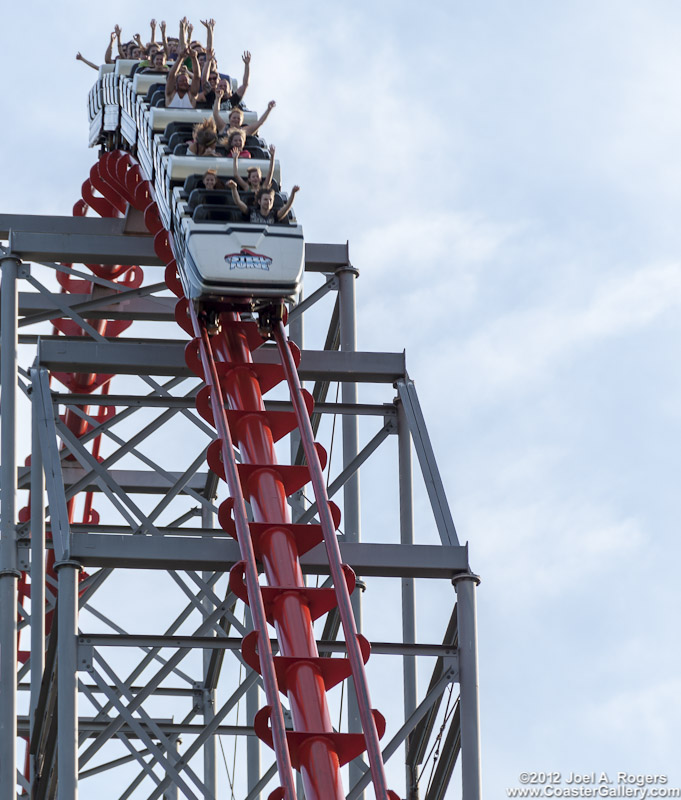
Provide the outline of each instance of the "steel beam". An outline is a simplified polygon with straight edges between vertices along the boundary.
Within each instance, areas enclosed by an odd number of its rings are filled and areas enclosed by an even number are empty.
[[[10,248],[25,260],[38,262],[49,261],[62,261],[67,263],[117,265],[165,266],[165,262],[158,258],[154,250],[153,237],[133,234],[122,235],[26,232],[12,229],[9,234]]]
[[[309,296],[296,305],[289,314],[288,321],[289,325],[302,318],[305,311],[320,300],[330,291],[338,289],[338,280],[335,276],[326,280],[324,284]],[[297,344],[302,347],[302,343],[296,340],[295,336],[292,329],[291,334],[291,339]]]
[[[152,236],[125,233],[126,220],[122,218],[105,218],[14,214],[0,214],[0,239],[8,239],[11,234],[15,252],[27,260],[44,261],[64,261],[70,263],[130,263],[161,266],[162,262],[155,256]],[[305,243],[305,271],[332,273],[339,267],[350,264],[347,244]],[[133,261],[107,261],[106,258],[121,258],[124,252],[127,258],[134,257]]]
[[[398,401],[398,465],[400,528],[400,544],[413,547],[414,541],[412,479],[412,442],[407,420],[402,403]],[[416,611],[414,578],[403,577],[401,581],[402,597],[402,620],[403,642],[413,644],[416,640]],[[403,696],[405,717],[409,718],[417,706],[417,665],[415,656],[406,656],[403,662]],[[405,758],[406,783],[408,800],[418,797],[418,766],[409,764]]]
[[[208,685],[211,668],[211,651],[203,650],[203,684],[201,688],[201,702],[204,724],[209,725],[215,715],[216,705],[216,693],[214,687]],[[204,768],[203,779],[208,790],[213,796],[217,796],[217,752],[218,740],[214,735],[207,739],[203,749],[203,764]],[[215,515],[210,509],[203,507],[201,513],[202,529],[213,531],[215,523]],[[210,471],[205,486],[205,494],[207,499],[212,500],[216,493],[218,477]],[[202,601],[208,615],[213,612],[215,603],[205,594]],[[205,582],[210,581],[211,572],[204,572],[202,576]]]
[[[0,503],[0,748],[0,797],[13,798],[16,793],[16,728],[17,658],[17,594],[19,573],[17,560],[16,521],[17,461],[16,448],[17,356],[17,280],[21,263],[14,254],[0,258],[2,282],[0,286],[0,306],[2,313],[0,332],[0,373],[1,389],[0,438],[0,476],[2,491]]]
[[[130,339],[122,341],[92,342],[81,337],[58,337],[54,339],[41,338],[38,349],[38,363],[47,369],[62,372],[102,372],[106,373],[189,377],[193,375],[185,363],[185,341]],[[341,352],[304,350],[298,372],[302,380],[323,380],[349,382],[394,383],[406,374],[404,353]],[[255,364],[277,364],[279,359],[275,349],[265,346],[252,353]],[[356,403],[356,399],[348,401],[344,398],[343,402]]]
[[[429,740],[432,734],[440,704],[438,700],[410,736],[408,744],[407,763],[413,765],[421,765],[426,757]],[[458,636],[456,606],[451,615],[443,640],[443,645],[450,649],[458,647]],[[443,657],[436,660],[428,687],[429,694],[450,666],[449,659]]]
[[[58,776],[58,787],[57,800],[78,800],[78,729],[77,676],[77,627],[78,605],[77,589],[78,573],[80,566],[77,562],[69,560],[55,564],[58,573],[59,591],[57,606],[59,637],[57,645],[57,685],[58,689],[57,720],[58,747],[57,752]]]
[[[347,244],[328,244],[306,243],[305,248],[305,271],[330,273],[335,272],[339,267],[350,265],[348,246]]]
[[[351,465],[357,458],[359,451],[358,417],[350,416],[342,418],[342,435],[343,467],[348,473],[343,483],[343,528],[347,543],[359,543],[361,536],[360,497],[360,477],[358,469],[351,469]],[[357,351],[356,319],[355,280],[359,272],[349,264],[336,270],[339,288],[340,355],[345,357],[352,356]],[[352,682],[348,687],[348,705],[347,709],[348,729],[351,733],[362,731],[361,714],[356,686]],[[341,390],[342,402],[350,404],[358,403],[357,383],[350,378],[346,378],[342,383]],[[352,597],[352,609],[358,634],[362,632],[362,608],[361,590],[355,592]],[[349,781],[352,786],[361,778],[362,771],[357,759],[349,764]],[[364,798],[363,792],[359,797]],[[360,569],[358,577],[362,574]]]
[[[136,395],[99,395],[71,394],[53,392],[52,396],[55,403],[67,406],[89,405],[100,406],[153,407],[168,408],[195,408],[196,401],[195,397],[184,396]],[[398,413],[392,404],[370,404],[366,403],[348,404],[332,402],[316,402],[313,416],[322,414],[341,415],[355,414],[361,416],[396,417]],[[265,401],[265,409],[269,411],[292,411],[292,405],[289,401],[279,400]]]
[[[170,569],[228,571],[241,559],[237,544],[233,540],[191,537],[177,537],[117,535],[104,535],[89,533],[71,535],[71,554],[85,566],[148,569]],[[469,570],[466,547],[429,545],[406,546],[377,543],[351,543],[343,540],[340,544],[342,559],[358,572],[367,576],[452,579],[455,575]],[[319,545],[301,558],[301,564],[306,573],[328,575],[328,563],[323,546]]]
[[[194,735],[201,733],[204,729],[203,724],[175,723],[170,720],[161,720],[157,719],[156,722],[165,735],[169,736],[183,733]],[[79,717],[79,729],[82,734],[86,734],[86,738],[93,738],[106,728],[108,721],[95,718],[89,718]],[[215,734],[234,736],[238,735],[255,736],[252,726],[240,725],[219,725],[215,727]],[[28,716],[19,716],[18,721],[18,733],[21,737],[29,734],[30,722]],[[137,738],[135,731],[124,722],[119,729],[129,738]],[[100,692],[104,693],[103,689],[95,687]],[[106,691],[115,691],[108,687]],[[143,722],[140,727],[145,728]]]
[[[457,595],[457,614],[459,637],[460,699],[461,731],[462,793],[463,800],[482,800],[481,787],[480,730],[478,660],[476,608],[475,588],[479,583],[479,577],[471,573],[464,573],[453,579]]]
[[[31,506],[31,624],[30,692],[31,739],[36,723],[36,713],[45,664],[45,526],[44,511],[45,485],[37,408],[34,404],[32,416],[31,490],[30,500]],[[31,760],[31,779],[36,779],[35,756]]]
[[[63,304],[81,314],[87,312],[88,319],[150,321],[157,322],[174,321],[174,311],[177,301],[176,297],[145,297],[161,289],[160,284],[157,288],[147,287],[111,295],[92,299],[91,295],[79,294],[69,294],[61,296]],[[19,297],[19,313],[22,318],[19,323],[19,328],[63,316],[62,311],[56,308],[50,297],[38,292],[20,292]]]
[[[168,473],[168,477],[150,470],[107,470],[107,473],[115,484],[129,494],[153,494],[164,495],[169,492],[172,486],[182,479],[183,473],[177,472]],[[89,479],[80,487],[79,491],[96,492],[102,491],[97,474],[93,472],[87,472],[83,467],[64,466],[62,470],[64,487],[67,489],[75,485],[89,474]],[[207,473],[202,472],[194,474],[183,487],[180,494],[202,491]],[[23,468],[18,471],[20,486],[28,488],[28,478],[30,474],[30,468]]]
[[[396,381],[397,389],[412,436],[441,540],[446,545],[458,544],[458,538],[429,436],[414,384],[409,378]]]
[[[93,647],[108,647],[157,648],[188,648],[192,647],[206,651],[240,651],[244,637],[214,636],[186,636],[170,634],[163,635],[141,634],[108,634],[83,632],[78,637],[78,645],[83,648],[84,655]],[[445,644],[420,643],[408,644],[397,642],[371,641],[372,655],[390,655],[447,658],[452,665],[457,663],[457,651],[455,647]],[[330,654],[335,653],[346,654],[346,647],[343,641],[320,639],[317,644],[320,653]],[[192,689],[158,689],[155,694],[192,694]],[[270,639],[273,652],[278,651],[277,639]],[[450,667],[457,673],[455,667]]]
[[[121,218],[110,218],[44,215],[20,214],[1,214],[0,216],[0,239],[8,239],[11,231],[20,231],[28,233],[39,233],[64,235],[119,236],[125,232],[125,220]]]

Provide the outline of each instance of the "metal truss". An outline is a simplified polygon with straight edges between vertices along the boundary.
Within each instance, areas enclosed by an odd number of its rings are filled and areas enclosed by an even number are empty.
[[[200,386],[185,364],[182,334],[109,339],[98,332],[95,321],[125,319],[149,326],[173,321],[175,303],[153,268],[160,265],[149,236],[126,232],[125,220],[0,215],[1,263],[2,488],[0,558],[0,796],[72,800],[78,795],[126,798],[216,798],[229,792],[247,800],[265,797],[274,784],[276,766],[253,732],[261,678],[242,661],[239,643],[251,627],[249,613],[229,590],[225,574],[240,558],[237,545],[215,522],[221,488],[205,464],[205,452],[215,433],[194,411],[194,398]],[[414,385],[407,374],[404,353],[358,352],[355,337],[355,268],[350,265],[346,246],[307,244],[306,271],[322,283],[289,312],[291,336],[303,348],[299,374],[314,394],[313,430],[324,437],[338,418],[343,457],[333,459],[327,490],[343,507],[342,557],[362,579],[352,601],[358,623],[372,614],[372,579],[399,580],[401,635],[397,641],[372,640],[373,654],[391,659],[389,673],[403,688],[382,746],[387,768],[405,776],[402,797],[443,799],[457,761],[461,764],[463,800],[480,798],[480,768],[474,575],[469,568],[467,547],[459,542]],[[397,525],[391,541],[364,541],[360,532],[359,470],[388,447],[395,441]],[[454,586],[449,623],[437,641],[418,640],[416,580]],[[151,279],[141,288],[125,290],[76,266],[88,262],[144,264]],[[110,394],[71,395],[49,380],[51,373],[115,373]],[[419,541],[414,524],[412,452],[428,498],[440,544]],[[303,347],[304,315],[327,304],[333,304],[317,350]],[[345,653],[336,613],[331,612],[317,635],[320,654]],[[98,284],[96,296],[56,293],[52,279],[57,271]],[[300,559],[311,586],[328,580],[328,564],[320,545]],[[67,503],[93,491],[98,520],[70,524]],[[348,800],[362,798],[371,776],[361,757],[350,764]],[[295,522],[315,520],[316,507],[300,492],[291,498]],[[45,324],[56,317],[72,319],[84,333],[78,337],[55,336]],[[20,427],[20,390],[30,398],[31,429]],[[350,689],[345,700],[348,729],[357,730],[357,708]],[[66,410],[82,419],[85,433],[76,436],[61,419]],[[30,490],[30,519],[18,513],[17,490]],[[28,573],[31,605],[17,604],[17,587]],[[54,550],[57,581],[45,577],[45,550]],[[358,384],[382,393],[383,401],[360,402]],[[291,464],[303,461],[300,439],[290,435]],[[255,353],[255,360],[274,364],[276,351],[266,345]],[[268,409],[291,410],[290,400],[276,396],[267,402]],[[225,755],[238,741],[243,752],[233,770]],[[416,668],[431,675],[426,692],[419,692]],[[19,467],[16,451],[31,452],[31,466]],[[27,744],[29,771],[14,768],[23,764],[22,739]],[[93,454],[91,444],[101,436],[101,452]],[[17,291],[23,280],[33,291]],[[331,385],[341,387],[334,401]]]

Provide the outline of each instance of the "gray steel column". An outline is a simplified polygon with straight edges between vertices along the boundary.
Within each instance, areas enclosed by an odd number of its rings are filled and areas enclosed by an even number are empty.
[[[354,352],[357,348],[356,325],[355,280],[359,273],[353,266],[341,267],[337,272],[339,279],[340,313],[340,349],[344,352]],[[343,529],[347,541],[360,542],[360,491],[359,474],[356,473],[346,481],[344,489]],[[344,468],[356,457],[359,451],[358,436],[358,417],[353,415],[342,415],[343,464]],[[356,404],[358,395],[356,383],[343,383],[341,390],[342,402],[348,404]]]
[[[260,739],[256,736],[246,736],[247,760],[247,782],[248,792],[250,793],[262,777],[261,766]],[[249,726],[260,708],[259,686],[256,684],[248,689],[246,695],[246,712]],[[254,800],[260,800],[261,794],[254,795]]]
[[[54,564],[58,574],[58,590],[57,613],[58,618],[57,669],[57,683],[58,697],[57,720],[58,751],[57,760],[58,771],[57,800],[77,800],[78,794],[78,715],[77,692],[77,662],[78,574],[81,566],[75,561],[68,560]]]
[[[173,781],[169,787],[166,790],[163,796],[165,800],[180,800],[179,786]],[[181,743],[181,738],[178,736],[170,742],[174,745],[176,754],[178,754],[175,758],[179,757],[179,751]],[[168,759],[172,761],[172,757],[169,751],[168,754]]]
[[[32,418],[31,487],[31,502],[30,506],[31,520],[31,630],[30,663],[31,667],[30,680],[30,726],[32,739],[35,722],[35,712],[38,701],[45,663],[45,529],[44,506],[45,482],[36,408],[34,404]],[[32,774],[34,766],[32,759],[31,766]]]
[[[10,255],[0,259],[1,280],[0,293],[1,324],[0,329],[0,378],[2,391],[0,401],[0,478],[1,484],[0,519],[0,797],[11,798],[16,796],[17,678],[17,596],[19,572],[17,561],[16,532],[15,522],[16,518],[17,462],[16,456],[17,340],[18,297],[17,293],[18,259]]]
[[[400,543],[408,545],[414,545],[412,468],[412,443],[408,422],[402,402],[397,401],[398,437],[398,464],[399,486],[400,528]],[[415,587],[413,578],[402,578],[402,619],[403,641],[406,645],[416,643]],[[417,707],[417,673],[416,656],[406,654],[403,658],[403,679],[404,716],[407,720]],[[418,800],[418,767],[406,765],[407,800]],[[404,745],[408,750],[409,738]]]
[[[355,280],[359,273],[354,267],[347,265],[337,270],[336,274],[339,280],[340,340],[340,351],[353,352],[357,350],[356,320]],[[360,541],[361,535],[359,471],[346,481],[344,488],[342,525],[346,541],[355,543]],[[343,468],[347,467],[359,453],[358,418],[353,415],[342,415]],[[348,681],[348,727],[350,732],[357,732],[362,730],[356,694],[352,681]],[[341,389],[342,403],[356,404],[358,396],[356,383],[343,383]],[[360,591],[356,589],[351,598],[358,633],[362,631],[362,612]],[[362,776],[364,771],[358,763],[352,761],[349,766],[349,786],[354,785]],[[359,800],[365,797],[363,792]]]
[[[207,797],[217,798],[217,737],[213,734],[206,741],[203,747],[204,767],[203,779],[207,792]],[[203,688],[202,699],[204,724],[208,725],[215,716],[215,689],[207,687],[208,673],[210,666],[212,650],[203,649]],[[202,528],[210,530],[214,529],[214,514],[210,509],[204,506],[202,510]],[[209,614],[214,610],[213,604],[209,598],[204,598],[203,603]],[[205,582],[211,579],[212,573],[203,571],[202,576]]]
[[[458,649],[460,680],[461,752],[462,776],[462,800],[481,800],[480,724],[479,719],[479,691],[475,587],[479,584],[480,580],[478,576],[471,573],[465,573],[454,577],[453,582],[457,595],[457,616],[459,645]]]
[[[300,316],[290,322],[289,327],[289,339],[302,349],[303,345],[304,332],[303,313]],[[302,286],[296,298],[296,306],[303,302],[303,290]]]

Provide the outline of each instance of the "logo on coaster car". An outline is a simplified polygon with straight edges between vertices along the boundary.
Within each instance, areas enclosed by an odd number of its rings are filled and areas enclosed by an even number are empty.
[[[244,248],[240,253],[229,254],[225,256],[225,261],[229,266],[229,270],[238,269],[257,269],[269,271],[272,260],[270,257],[260,255]]]

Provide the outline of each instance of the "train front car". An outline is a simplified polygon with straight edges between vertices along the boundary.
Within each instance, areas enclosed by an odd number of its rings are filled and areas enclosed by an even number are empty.
[[[135,71],[136,61],[118,60],[115,64],[101,66],[99,79],[89,95],[90,146],[102,145],[107,151],[121,148],[134,153],[146,180],[151,183],[163,226],[172,234],[172,246],[185,296],[200,310],[258,310],[280,305],[298,294],[304,267],[304,241],[302,228],[291,211],[282,221],[271,224],[254,223],[235,205],[230,190],[206,190],[201,181],[207,170],[212,170],[223,185],[233,177],[233,160],[225,150],[221,156],[195,156],[186,150],[193,126],[212,116],[211,109],[167,108],[163,106],[166,75]],[[279,190],[281,183],[279,162],[271,164],[262,139],[250,135],[246,143],[252,158],[239,160],[238,175],[246,180],[248,170],[257,167],[264,176],[272,168],[275,214],[288,200]],[[244,110],[244,124],[251,124],[257,119],[253,111]],[[250,192],[243,200],[254,202]]]
[[[239,306],[250,300],[255,309],[262,301],[283,300],[296,294],[303,272],[304,245],[302,229],[299,225],[263,225],[244,223],[196,223],[191,218],[183,222],[183,259],[179,269],[186,296],[192,301],[216,305]]]

